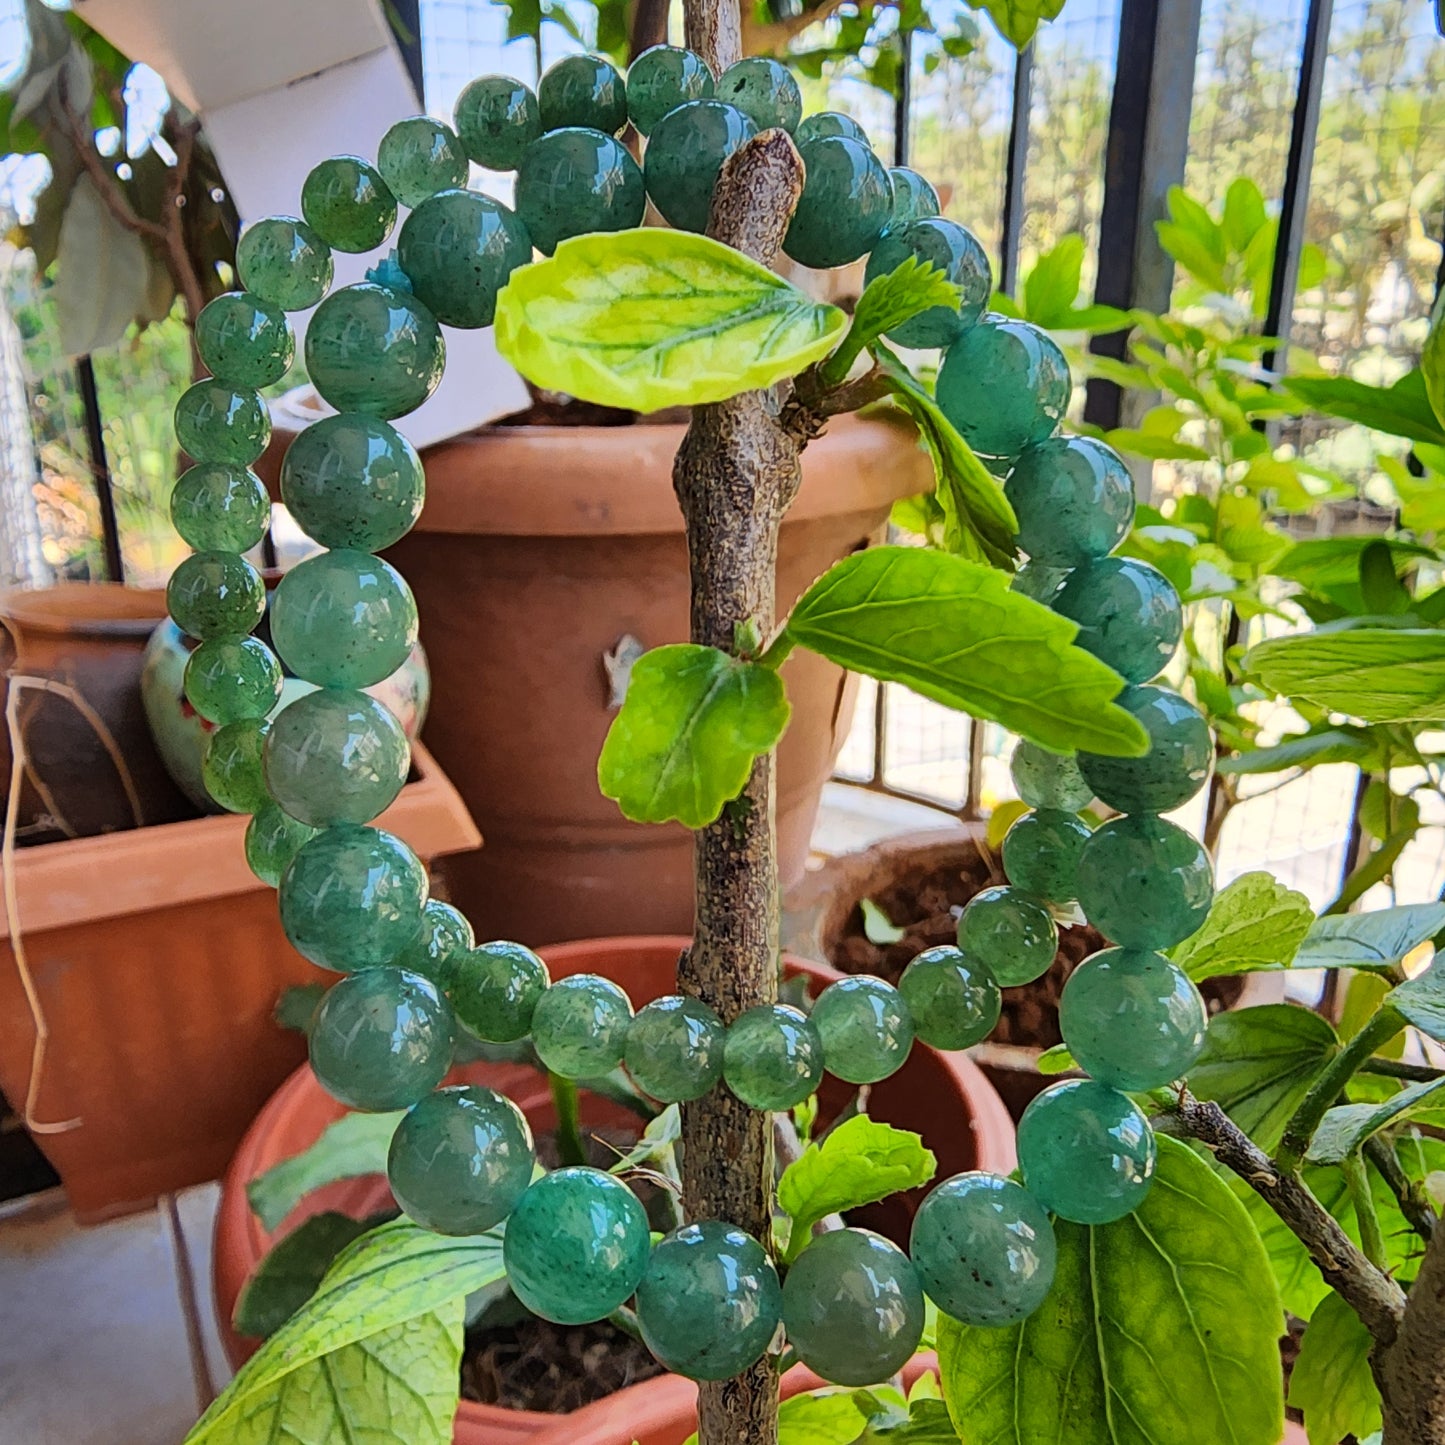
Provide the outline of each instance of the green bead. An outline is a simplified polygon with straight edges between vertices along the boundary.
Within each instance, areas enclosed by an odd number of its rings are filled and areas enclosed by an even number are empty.
[[[1010,762],[1010,774],[1020,799],[1032,808],[1079,812],[1091,802],[1094,796],[1093,790],[1083,778],[1076,758],[1053,753],[1030,741],[1021,739],[1016,746]]]
[[[971,231],[942,217],[927,217],[883,233],[871,254],[865,272],[865,284],[895,270],[913,256],[941,271],[946,279],[962,289],[959,307],[935,306],[888,330],[887,336],[901,345],[913,348],[947,347],[980,318],[992,289],[992,275],[986,252]]]
[[[1112,552],[1128,533],[1135,507],[1133,479],[1117,452],[1091,437],[1059,436],[1046,439],[1024,449],[1007,477],[1006,491],[1019,523],[1018,546],[1031,557],[1050,566],[1074,567]]]
[[[1092,1079],[1058,1082],[1037,1095],[1024,1111],[1018,1127],[1018,1153],[1025,1186],[1045,1209],[1077,1224],[1095,1225],[1113,1222],[1136,1210],[1148,1193],[1156,1163],[1157,1145],[1145,1114],[1125,1095]]]
[[[272,217],[253,224],[242,235],[237,246],[237,272],[242,286],[263,301],[287,311],[305,310],[317,304],[329,288],[334,274],[331,248],[307,223],[291,217]]]
[[[1068,569],[1051,567],[1034,561],[1027,561],[1019,568],[1010,584],[1012,590],[1047,606],[1051,604],[1068,575]]]
[[[826,1233],[811,1242],[789,1269],[782,1291],[782,1313],[789,1343],[803,1363],[825,1379],[840,1385],[859,1386],[881,1383],[900,1371],[919,1345],[925,1318],[924,1298],[916,1271],[902,1250],[878,1234],[862,1229],[847,1228]]]
[[[1131,558],[1104,557],[1073,569],[1049,604],[1053,610],[1079,625],[1076,645],[1104,661],[1128,682],[1142,683],[1157,675],[1171,659],[1182,634],[1182,610],[1178,594],[1164,575],[1148,564]]]
[[[809,1017],[822,1042],[826,1069],[836,1077],[855,1084],[875,1083],[892,1075],[906,1062],[913,1042],[914,1028],[908,1005],[897,989],[880,978],[860,974],[831,983],[819,996]]]
[[[894,167],[888,170],[894,193],[894,204],[887,227],[889,231],[898,230],[919,219],[940,215],[941,205],[937,192],[930,182],[917,172],[907,167]]]
[[[702,233],[707,227],[712,196],[724,161],[757,131],[752,121],[738,108],[713,99],[690,101],[668,112],[655,126],[644,157],[644,177],[648,195],[664,218],[676,228]]]
[[[1088,826],[1075,815],[1060,810],[1040,809],[1024,815],[1016,821],[1005,836],[1002,852],[1005,873],[1015,888],[1050,903],[1061,904],[1073,901],[1077,896],[1077,876],[1080,857],[1092,835]]]
[[[958,946],[986,969],[1001,987],[1013,987],[1032,982],[1048,971],[1058,950],[1057,927],[1045,905],[1012,887],[991,887],[977,894],[965,907],[958,926]]]
[[[305,352],[308,375],[321,397],[342,412],[359,411],[389,420],[413,411],[431,396],[441,378],[446,351],[435,317],[416,297],[390,286],[364,283],[339,289],[318,306],[307,330]]]
[[[181,397],[174,408],[174,423],[178,442],[182,450],[196,462],[223,462],[247,468],[265,451],[272,434],[269,411],[258,392],[249,388],[238,388],[212,378],[196,382]]]
[[[172,618],[185,634],[201,639],[248,633],[260,622],[265,610],[265,586],[260,574],[246,559],[228,551],[198,552],[179,564],[167,582],[167,607]]]
[[[202,780],[207,792],[221,807],[235,813],[254,813],[270,801],[265,787],[262,766],[262,756],[268,725],[263,718],[246,718],[221,726],[208,738],[202,761]]]
[[[469,158],[486,169],[502,172],[515,170],[527,146],[542,134],[540,111],[537,97],[529,87],[512,77],[489,75],[472,80],[461,92],[454,107],[453,120],[458,135]]]
[[[328,990],[317,1010],[308,1035],[311,1069],[323,1088],[346,1107],[375,1113],[410,1108],[439,1085],[452,1064],[453,1026],[450,1008],[433,983],[424,976],[395,967],[368,968],[340,980]]]
[[[1197,794],[1208,779],[1215,758],[1209,726],[1202,713],[1176,692],[1152,685],[1126,687],[1114,702],[1140,722],[1149,738],[1149,751],[1140,758],[1121,758],[1080,752],[1078,759],[1079,770],[1100,801],[1122,812],[1166,812],[1179,807]]]
[[[1183,1076],[1202,1050],[1208,1019],[1206,1007],[1195,985],[1180,968],[1156,952],[1114,948],[1091,955],[1075,970],[1064,987],[1059,1007],[1060,1028],[1066,1045],[1080,1068],[1101,1083],[1126,1091],[1143,1091],[1161,1087]]]
[[[623,77],[609,61],[597,55],[573,54],[555,63],[540,78],[538,92],[542,129],[546,132],[575,127],[594,129],[614,136],[622,130],[628,119],[627,87]]]
[[[251,817],[245,832],[244,847],[247,864],[258,879],[273,888],[278,886],[285,869],[303,845],[316,835],[317,830],[292,818],[273,802],[267,800]]]
[[[389,1147],[388,1180],[396,1201],[411,1219],[425,1229],[451,1236],[477,1235],[492,1229],[508,1217],[530,1184],[536,1159],[528,1122],[513,1102],[479,1085],[441,1088],[420,1100],[400,1123]]]
[[[171,494],[170,513],[173,526],[185,542],[197,551],[246,552],[260,543],[270,523],[271,509],[265,486],[248,468],[228,463],[201,463],[182,473]]]
[[[510,1043],[526,1037],[531,1030],[536,1006],[551,983],[544,960],[519,943],[496,941],[483,944],[450,959],[448,985],[455,1013],[466,1028],[485,1042]]]
[[[1047,1297],[1055,1274],[1057,1248],[1053,1228],[1046,1212],[1028,1191],[1009,1179],[983,1172],[969,1172],[950,1177],[930,1192],[919,1208],[912,1225],[908,1251],[925,1291],[943,1313],[969,1326],[1000,1328],[1010,1326],[1030,1316]]]
[[[451,128],[429,116],[416,116],[394,123],[379,143],[377,167],[392,195],[404,206],[415,207],[437,192],[465,185],[469,170],[468,157],[460,139]]]
[[[195,323],[195,342],[200,359],[214,377],[234,387],[261,388],[282,380],[294,360],[294,337],[283,311],[246,292],[232,292],[217,297],[203,308]]]
[[[405,783],[411,755],[402,726],[384,705],[364,693],[351,690],[320,689],[295,699],[275,717],[264,761],[268,791],[290,816],[313,826],[368,822],[387,808]]]
[[[716,81],[714,93],[717,98],[735,106],[749,116],[759,130],[780,128],[791,133],[797,128],[802,115],[802,96],[796,80],[783,63],[770,57],[754,56],[741,60],[724,70]]]
[[[406,219],[399,234],[398,259],[416,295],[445,324],[469,330],[492,325],[497,296],[516,268],[532,260],[532,243],[521,221],[508,207],[481,193],[459,189],[442,192],[422,202]]]
[[[911,1013],[917,1038],[926,1045],[943,1050],[962,1050],[982,1041],[996,1026],[1002,1009],[998,984],[982,967],[953,946],[937,946],[918,954],[908,965],[899,981],[899,990]]]
[[[783,249],[790,258],[805,266],[823,269],[846,265],[872,250],[893,213],[893,198],[889,174],[869,147],[845,136],[835,136],[813,141],[799,150],[807,172],[804,187],[786,234]]]
[[[674,1230],[655,1245],[637,1290],[636,1311],[643,1339],[656,1358],[670,1371],[694,1380],[719,1381],[737,1376],[757,1362],[768,1349],[781,1317],[782,1295],[776,1269],[759,1243],[744,1231],[722,1221],[706,1220]]]
[[[281,578],[271,603],[271,632],[277,651],[293,674],[327,688],[365,688],[385,680],[405,662],[416,643],[418,624],[416,605],[410,589],[394,567],[372,554],[339,548],[304,559]]]
[[[1065,414],[1071,391],[1070,373],[1062,351],[1047,333],[1027,323],[989,315],[965,332],[947,352],[937,378],[936,394],[939,407],[977,453],[995,457],[1015,457],[1026,447],[1048,438]]]
[[[572,1167],[557,1170],[534,1182],[517,1203],[508,1221],[504,1242],[504,1261],[511,1289],[524,1307],[553,1323],[576,1325],[603,1319],[621,1306],[635,1291],[649,1262],[650,1238],[646,1214],[634,1193],[618,1179],[593,1168]]]
[[[423,908],[420,929],[412,940],[391,962],[392,966],[418,974],[444,989],[450,986],[453,961],[474,947],[474,934],[469,921],[453,906],[436,899],[429,899]]]
[[[404,841],[376,828],[345,825],[325,829],[300,849],[282,876],[278,893],[282,926],[293,946],[315,964],[338,971],[361,970],[390,962],[411,940],[419,928],[428,886],[425,867]]]
[[[184,674],[184,694],[199,716],[219,726],[246,718],[264,718],[272,711],[281,694],[282,676],[280,665],[271,649],[258,638],[246,634],[212,638],[201,643],[189,657]]]
[[[1108,938],[1124,947],[1145,950],[1167,950],[1192,935],[1205,921],[1213,896],[1213,873],[1208,854],[1198,840],[1177,825],[1146,813],[1117,818],[1097,829],[1084,850],[1078,866],[1078,900],[1089,922]]]
[[[626,80],[628,114],[636,130],[643,136],[650,136],[654,128],[667,113],[686,102],[713,97],[714,76],[706,61],[693,51],[666,45],[656,45],[646,50],[631,63]]]
[[[823,1042],[808,1016],[789,1005],[763,1005],[745,1011],[727,1030],[724,1051],[724,1078],[734,1094],[751,1108],[769,1111],[787,1110],[807,1099],[817,1088],[824,1072]]]
[[[425,492],[423,469],[416,451],[406,439],[385,421],[358,412],[324,418],[301,431],[286,452],[281,469],[281,497],[299,527],[322,546],[376,552],[392,544],[409,531],[421,513]]]
[[[349,253],[363,253],[379,247],[388,238],[397,216],[397,202],[377,168],[356,156],[338,156],[321,162],[308,173],[301,192],[301,208],[306,221],[333,249]]]
[[[689,1101],[704,1096],[722,1077],[725,1027],[719,1017],[709,1006],[694,998],[674,994],[654,1001],[638,1011],[629,1024],[623,1060],[635,1083],[648,1095],[665,1103]]]
[[[795,144],[800,147],[814,140],[832,136],[843,136],[857,141],[864,145],[871,145],[865,130],[851,117],[843,113],[834,111],[822,111],[802,119],[794,131]]]
[[[642,172],[629,152],[613,137],[595,129],[568,128],[549,133],[529,146],[519,166],[515,197],[515,207],[537,249],[550,257],[563,239],[592,232],[626,230],[640,225],[645,211],[646,196]]]
[[[593,974],[578,974],[554,982],[536,1003],[531,1023],[533,1043],[541,1062],[550,1071],[566,1078],[592,1078],[607,1075],[621,1063],[632,1011],[627,995],[613,982]]]

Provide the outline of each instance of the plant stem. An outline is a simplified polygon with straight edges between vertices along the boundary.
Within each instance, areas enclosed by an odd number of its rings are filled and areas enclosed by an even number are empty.
[[[1445,1070],[1419,1064],[1379,1057],[1370,1057],[1360,1067],[1359,1072],[1415,1082],[1433,1082],[1445,1076]]]
[[[1388,1270],[1384,1240],[1363,1159],[1358,1152],[1351,1154],[1342,1165],[1348,1191],[1355,1209],[1360,1230],[1362,1250],[1369,1261],[1380,1271]]]
[[[1377,1135],[1366,1141],[1364,1148],[1365,1157],[1376,1167],[1399,1203],[1402,1212],[1420,1237],[1427,1241],[1433,1237],[1438,1221],[1436,1210],[1421,1184],[1410,1177],[1402,1166],[1393,1143]]]
[[[548,1077],[557,1118],[556,1140],[561,1162],[567,1166],[585,1165],[587,1161],[584,1143],[580,1130],[578,1089],[574,1081],[549,1072]]]

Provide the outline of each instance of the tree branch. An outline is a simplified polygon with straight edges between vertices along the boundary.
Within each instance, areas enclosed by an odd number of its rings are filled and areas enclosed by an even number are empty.
[[[1407,1175],[1392,1143],[1376,1135],[1365,1142],[1364,1154],[1375,1166],[1396,1198],[1403,1214],[1423,1240],[1429,1241],[1435,1232],[1438,1216],[1429,1198],[1420,1184]]]
[[[1435,1229],[1419,1273],[1413,1283],[1396,1338],[1387,1350],[1375,1352],[1374,1366],[1383,1401],[1384,1442],[1388,1445],[1436,1445],[1445,1440],[1445,1345],[1445,1229]]]
[[[114,172],[95,148],[94,134],[88,132],[71,104],[63,77],[58,90],[56,107],[63,127],[80,163],[104,204],[118,224],[132,232],[164,243],[167,235],[164,225],[139,216],[128,201]]]

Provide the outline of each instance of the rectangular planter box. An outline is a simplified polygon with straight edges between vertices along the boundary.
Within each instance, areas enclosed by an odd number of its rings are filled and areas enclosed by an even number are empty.
[[[335,978],[307,962],[290,946],[280,927],[275,892],[252,876],[243,856],[244,816],[224,815],[20,849],[14,859],[20,934],[50,1033],[35,1115],[40,1122],[77,1121],[69,1130],[36,1137],[61,1176],[76,1216],[88,1223],[145,1206],[159,1195],[219,1176],[260,1105],[305,1056],[305,1040],[275,1023],[272,1010],[285,987]],[[425,749],[413,744],[414,778],[378,822],[408,842],[424,860],[475,848],[482,841],[461,799]],[[18,1111],[26,1098],[35,1033],[5,918],[0,913],[0,1087]]]

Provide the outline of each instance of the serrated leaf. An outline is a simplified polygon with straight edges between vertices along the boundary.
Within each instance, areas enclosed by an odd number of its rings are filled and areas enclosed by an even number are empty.
[[[553,257],[518,268],[498,298],[495,341],[502,355],[533,384],[596,403],[646,412],[723,400],[791,377],[831,352],[848,321],[841,309],[815,301],[775,274],[722,243],[687,232],[653,227],[577,236],[560,243]]]
[[[1279,884],[1270,873],[1260,871],[1242,875],[1216,894],[1203,927],[1172,951],[1170,957],[1197,982],[1213,977],[1287,967],[1315,920],[1311,902],[1302,894]]]
[[[1437,1042],[1445,1041],[1445,968],[1438,955],[1422,974],[1399,985],[1387,995],[1386,1002],[1396,1008],[1412,1024]],[[1444,911],[1445,905],[1435,905]]]
[[[145,303],[148,273],[144,242],[112,217],[89,178],[82,176],[74,183],[60,228],[54,289],[60,343],[67,356],[88,355],[118,343]]]
[[[1327,915],[1318,919],[1306,935],[1293,964],[1298,968],[1339,968],[1384,969],[1400,963],[1404,957],[1445,928],[1445,903],[1409,904],[1362,914]]]
[[[1369,1365],[1374,1341],[1367,1328],[1339,1295],[1331,1291],[1313,1312],[1290,1377],[1289,1405],[1302,1411],[1310,1445],[1335,1445],[1347,1435],[1362,1439],[1382,1425],[1381,1398]]]
[[[625,701],[610,727],[597,766],[602,794],[617,802],[625,817],[642,822],[680,821],[689,828],[700,828],[718,818],[725,804],[743,789],[756,758],[773,749],[787,724],[789,709],[781,680],[771,668],[729,656],[719,649],[693,644],[673,644],[650,650],[634,664]]]
[[[1403,1121],[1445,1087],[1445,1079],[1416,1083],[1400,1090],[1383,1102],[1338,1105],[1327,1110],[1310,1144],[1306,1157],[1312,1162],[1322,1164],[1340,1164],[1369,1138],[1392,1123]]]
[[[1058,1266],[1052,1291],[1035,1315],[1012,1329],[970,1328],[941,1316],[939,1346],[944,1392],[961,1439],[993,1445],[1164,1445],[1276,1445],[1283,1430],[1282,1390],[1277,1343],[1282,1315],[1268,1260],[1243,1207],[1205,1162],[1178,1141],[1161,1137],[1155,1182],[1139,1211],[1114,1224],[1091,1228],[1057,1220]]]
[[[863,898],[859,905],[862,914],[864,934],[868,941],[877,946],[885,946],[898,943],[906,936],[906,929],[893,924],[879,905],[871,899]]]
[[[830,569],[801,597],[786,625],[792,639],[846,668],[883,680],[901,682],[922,695],[1001,725],[1054,751],[1071,755],[1077,749],[1112,755],[1140,755],[1148,745],[1139,723],[1112,702],[1122,683],[1109,668],[1073,644],[1077,627],[1042,605],[1009,589],[1004,573],[943,552],[886,545],[852,555]]]
[[[314,1144],[253,1179],[246,1186],[249,1201],[265,1231],[274,1232],[305,1195],[338,1180],[386,1173],[388,1147],[404,1112],[396,1111],[376,1114],[350,1112],[325,1129]]]
[[[1358,628],[1341,631],[1271,639],[1248,650],[1243,665],[1276,692],[1373,723],[1445,720],[1445,631],[1395,628]]]
[[[943,270],[915,254],[910,254],[899,266],[868,283],[855,306],[849,340],[866,346],[922,312],[938,307],[957,312],[961,301],[961,288],[949,280]]]

